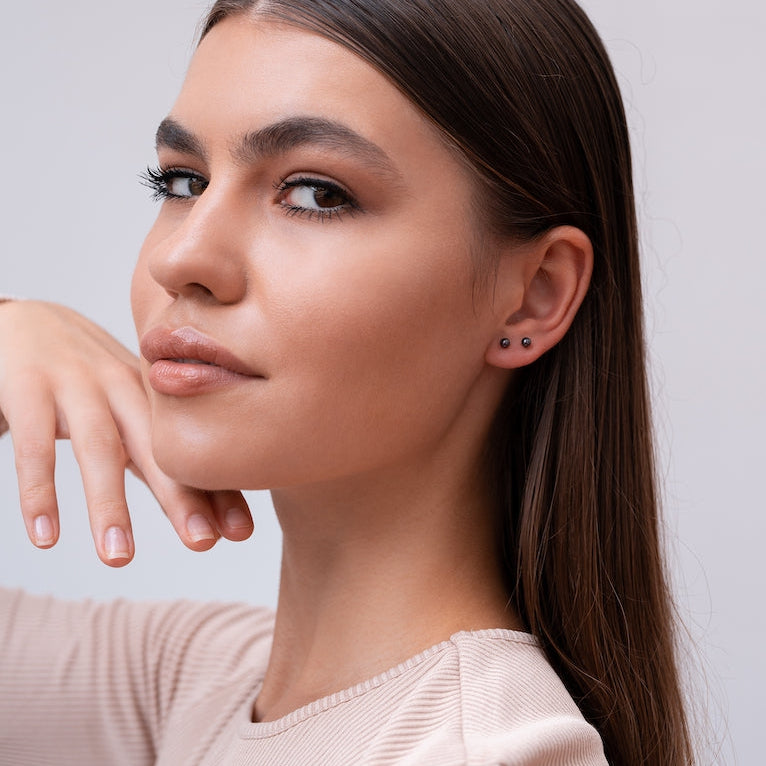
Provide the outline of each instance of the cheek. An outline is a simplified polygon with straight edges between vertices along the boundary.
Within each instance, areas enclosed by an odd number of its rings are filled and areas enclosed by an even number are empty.
[[[456,416],[484,362],[481,325],[473,306],[471,259],[464,230],[450,231],[442,216],[427,228],[421,215],[418,230],[391,226],[384,232],[359,232],[341,224],[320,234],[306,226],[306,240],[257,239],[249,254],[249,291],[244,304],[229,306],[218,336],[270,374],[264,386],[234,393],[176,401],[150,393],[153,415],[153,445],[157,462],[173,479],[205,489],[240,488],[262,489],[325,480],[404,460],[426,445],[436,443]],[[139,333],[150,324],[169,298],[151,277],[145,265],[150,237],[139,259],[132,286],[133,313]]]
[[[316,451],[322,460],[348,466],[387,460],[439,438],[460,407],[471,384],[482,368],[483,353],[471,300],[472,290],[462,249],[453,260],[419,247],[409,258],[400,250],[402,269],[376,258],[366,259],[358,271],[344,273],[342,292],[330,283],[312,281],[310,295],[305,293],[303,311],[285,318],[283,335],[278,345],[285,350],[282,384],[286,402],[292,402],[283,424],[284,432],[293,434],[294,443]],[[392,252],[381,247],[381,255]]]
[[[131,309],[137,333],[139,337],[146,328],[146,321],[150,311],[151,297],[157,286],[150,277],[146,264],[146,255],[147,243],[144,243],[135,266],[131,282],[130,295]]]
[[[154,414],[153,439],[156,459],[162,468],[179,481],[206,489],[234,487],[260,489],[321,481],[359,473],[407,459],[428,445],[437,443],[463,404],[468,389],[481,368],[482,355],[473,352],[476,329],[465,274],[453,275],[445,262],[440,269],[412,268],[393,269],[378,258],[340,274],[329,268],[327,258],[323,269],[312,271],[305,260],[289,280],[282,273],[282,292],[269,288],[269,299],[260,304],[258,330],[249,332],[254,357],[267,356],[270,380],[239,395],[173,401],[150,395]],[[418,253],[425,264],[427,253],[420,249]],[[247,331],[240,325],[238,336]]]

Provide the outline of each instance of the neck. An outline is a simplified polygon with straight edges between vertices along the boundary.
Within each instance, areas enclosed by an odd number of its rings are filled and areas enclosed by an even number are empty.
[[[519,621],[509,609],[497,559],[492,506],[474,486],[459,485],[454,476],[476,476],[478,471],[451,471],[435,464],[419,465],[325,486],[273,492],[274,501],[283,531],[283,562],[273,650],[255,714],[259,720],[273,720],[314,700],[374,676],[459,631],[497,627],[520,628]]]

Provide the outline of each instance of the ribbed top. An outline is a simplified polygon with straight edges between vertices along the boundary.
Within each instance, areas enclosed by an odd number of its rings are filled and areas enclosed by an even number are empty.
[[[248,722],[241,727],[240,734],[245,737],[268,737],[300,723],[308,718],[318,715],[332,708],[337,707],[386,685],[392,690],[399,686],[395,683],[389,683],[404,675],[408,675],[411,683],[420,675],[427,672],[438,660],[437,656],[455,646],[463,639],[472,637],[478,640],[494,638],[504,640],[513,640],[536,645],[536,640],[532,635],[503,629],[492,629],[488,630],[457,633],[448,640],[431,647],[395,666],[371,678],[350,687],[314,701],[281,718],[274,721],[259,723]]]
[[[502,629],[461,632],[372,678],[312,702],[275,721],[252,723],[251,716],[268,660],[273,626],[273,612],[244,605],[194,604],[71,603],[0,590],[0,766],[72,765],[195,766],[262,764],[298,765],[475,764],[590,766],[606,764],[598,734],[584,720],[531,635]]]

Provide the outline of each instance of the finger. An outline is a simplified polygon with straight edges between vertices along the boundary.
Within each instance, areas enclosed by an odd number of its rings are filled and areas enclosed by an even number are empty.
[[[50,548],[57,542],[59,535],[59,515],[54,482],[55,460],[55,433],[56,425],[55,406],[51,393],[37,382],[27,379],[17,381],[20,389],[5,391],[4,406],[12,437],[17,475],[21,510],[28,536],[37,547]]]
[[[254,526],[251,513],[245,499],[241,493],[236,491],[219,491],[208,493],[214,507],[219,529],[224,537],[233,541],[241,541],[249,538],[253,531]]]
[[[121,438],[106,399],[99,390],[79,386],[75,393],[67,392],[61,394],[61,406],[66,415],[72,445],[81,473],[92,533],[99,558],[109,566],[122,567],[132,559],[135,551],[131,524],[125,494],[124,475],[127,459]]]
[[[182,542],[193,551],[209,550],[221,536],[213,503],[207,493],[182,486],[163,473],[154,460],[151,445],[151,420],[148,402],[142,385],[136,381],[135,385],[123,385],[120,389],[112,388],[111,403],[114,418],[122,435],[124,447],[137,475],[144,480],[157,499]]]
[[[179,485],[160,472],[152,475],[152,480],[149,484],[180,538],[190,549],[199,551],[210,549],[220,536],[233,541],[241,541],[249,538],[253,531],[254,525],[248,505],[242,494],[236,491],[221,491],[209,492]]]
[[[55,306],[56,310],[65,312],[66,320],[77,326],[83,333],[94,341],[97,349],[106,351],[119,361],[136,371],[140,370],[138,357],[104,329],[73,310],[60,306]]]

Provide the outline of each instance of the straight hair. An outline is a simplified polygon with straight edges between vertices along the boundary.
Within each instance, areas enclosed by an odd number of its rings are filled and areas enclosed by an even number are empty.
[[[584,231],[592,241],[595,263],[590,287],[569,331],[558,345],[518,373],[497,414],[487,446],[487,464],[498,507],[498,555],[503,564],[508,596],[589,722],[599,731],[610,764],[672,766],[694,763],[677,664],[675,621],[661,542],[645,355],[638,240],[627,124],[618,85],[602,41],[580,6],[567,0],[217,0],[204,22],[202,36],[227,16],[244,13],[280,20],[319,34],[353,51],[382,73],[419,108],[476,171],[478,209],[493,232],[522,241],[533,240],[557,225],[572,225]]]

